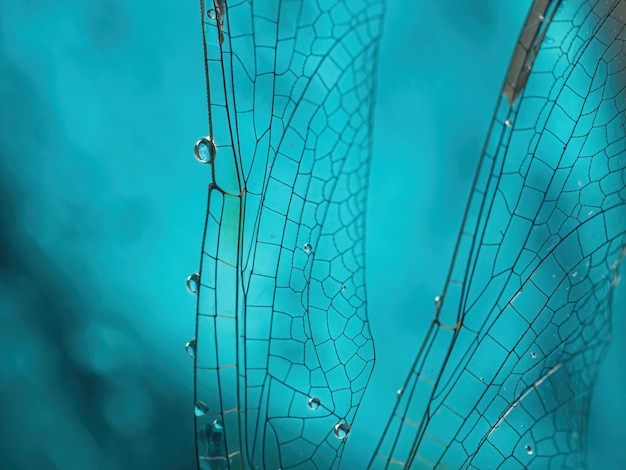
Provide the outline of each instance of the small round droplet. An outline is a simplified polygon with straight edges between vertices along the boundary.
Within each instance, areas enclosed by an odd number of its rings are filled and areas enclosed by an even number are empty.
[[[189,357],[193,359],[195,358],[196,348],[196,339],[194,338],[190,340],[185,344],[185,349],[186,353]]]
[[[528,455],[532,455],[533,454],[533,450],[531,446],[532,445],[527,444],[525,447],[525,449]]]
[[[541,21],[544,21],[545,18],[543,14],[542,16],[541,13],[538,18],[540,22]]]
[[[211,9],[207,10],[207,17],[212,20],[215,20],[216,16],[215,11],[214,9]]]
[[[340,289],[341,292],[345,292],[347,288],[348,287],[344,284],[341,284]]]
[[[205,415],[209,412],[209,408],[205,403],[201,401],[197,401],[195,404],[194,409],[194,413],[196,417],[200,417]]]
[[[210,136],[200,138],[195,144],[194,149],[195,158],[201,163],[204,164],[212,164],[216,155],[217,150],[216,145],[211,136]]]
[[[312,251],[312,246],[309,242],[305,243],[303,247],[303,251],[307,254],[310,254]]]
[[[213,421],[212,426],[214,431],[219,432],[223,431],[223,426],[222,421],[218,418]]]
[[[504,123],[506,125],[504,126],[511,127],[512,125],[512,121],[509,117],[509,119],[506,119]]]
[[[308,401],[308,406],[311,410],[315,410],[318,409],[321,403],[319,398],[315,397],[311,397]]]
[[[530,357],[533,359],[536,359],[537,357],[537,353],[533,351],[530,353]]]
[[[402,396],[403,392],[403,390],[405,389],[402,388],[398,389],[396,393],[397,393],[398,398],[400,398]]]
[[[197,294],[199,289],[200,283],[200,277],[199,273],[196,272],[188,276],[186,280],[187,289],[193,294]]]
[[[435,308],[438,310],[441,308],[442,302],[443,299],[441,295],[437,295],[434,299]]]
[[[340,422],[335,425],[333,430],[335,437],[342,440],[346,438],[347,438],[348,435],[350,431],[350,427],[348,424],[344,422]]]

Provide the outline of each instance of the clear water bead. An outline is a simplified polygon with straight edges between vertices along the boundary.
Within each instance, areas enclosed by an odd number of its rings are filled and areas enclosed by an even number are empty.
[[[209,408],[205,403],[201,401],[197,401],[195,404],[194,409],[194,413],[196,417],[200,417],[205,415],[209,412]]]
[[[333,430],[335,437],[342,440],[346,438],[347,438],[348,435],[350,431],[350,427],[348,424],[344,422],[340,422],[335,425]]]
[[[308,401],[308,406],[311,410],[315,410],[318,409],[321,403],[319,398],[315,397],[311,397]]]
[[[434,299],[435,308],[438,310],[441,308],[442,302],[443,299],[441,295],[437,295]]]
[[[303,249],[306,254],[310,254],[312,251],[312,245],[309,243],[305,243],[303,247]]]
[[[506,127],[511,127],[512,125],[512,121],[509,117],[509,119],[506,119],[504,123]]]
[[[531,446],[532,445],[527,444],[525,447],[525,449],[528,455],[532,455],[533,454],[533,450]]]
[[[199,273],[196,272],[188,276],[186,280],[187,289],[193,294],[197,294],[199,289],[200,283],[200,277]]]
[[[194,154],[197,161],[203,164],[212,164],[216,156],[217,148],[215,143],[211,136],[210,136],[200,138],[195,144],[194,149]]]
[[[194,338],[190,340],[185,344],[185,350],[188,356],[193,359],[195,358],[196,348],[196,339]]]
[[[537,357],[537,353],[533,351],[530,353],[530,357],[533,359],[536,359]]]
[[[222,421],[218,418],[219,419],[215,419],[212,424],[213,430],[219,432],[223,431],[223,425]]]
[[[340,289],[341,292],[345,292],[347,288],[345,284],[341,284]]]
[[[215,20],[216,18],[216,14],[214,9],[211,9],[207,10],[207,17],[212,20]]]

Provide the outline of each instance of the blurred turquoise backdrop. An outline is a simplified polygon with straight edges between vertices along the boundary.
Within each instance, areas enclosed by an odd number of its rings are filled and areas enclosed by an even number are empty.
[[[184,288],[184,278],[198,267],[208,176],[193,158],[193,142],[206,133],[206,106],[197,2],[124,2],[113,0],[94,3],[64,0],[55,3],[26,0],[0,5],[0,163],[0,192],[2,198],[0,250],[1,414],[0,468],[121,469],[194,469],[192,367],[182,348],[194,331],[194,299]],[[389,0],[381,48],[368,217],[367,252],[369,313],[377,351],[377,365],[345,452],[346,467],[377,439],[433,311],[433,299],[443,286],[470,186],[508,62],[530,2],[443,0],[434,2]],[[603,366],[593,402],[589,436],[590,469],[626,469],[625,431],[626,403],[624,284],[620,285],[614,305],[614,342]]]

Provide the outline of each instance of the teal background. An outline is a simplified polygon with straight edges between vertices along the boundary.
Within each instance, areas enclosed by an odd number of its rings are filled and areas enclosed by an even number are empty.
[[[0,468],[121,469],[193,469],[192,361],[184,354],[184,343],[193,336],[195,300],[184,288],[185,277],[198,268],[208,174],[193,158],[193,142],[206,133],[206,108],[198,6],[196,2],[142,2],[61,0],[53,5],[39,1],[5,2],[0,8],[0,193],[2,200],[0,244],[0,400],[4,404],[0,421]],[[443,0],[435,2],[389,0],[381,48],[368,214],[367,253],[369,312],[378,360],[370,385],[346,445],[345,467],[358,466],[379,435],[434,309],[433,300],[443,286],[473,175],[511,53],[531,1]],[[589,433],[589,469],[626,469],[625,393],[626,389],[625,292],[621,283],[614,304],[614,341],[602,368],[594,398]]]

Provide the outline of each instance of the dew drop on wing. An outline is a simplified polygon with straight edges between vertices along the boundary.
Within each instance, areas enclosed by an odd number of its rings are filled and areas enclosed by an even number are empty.
[[[346,439],[350,431],[350,427],[346,422],[341,422],[336,424],[333,431],[336,438],[340,439],[341,440]]]
[[[308,401],[308,407],[312,410],[316,410],[319,408],[320,404],[321,403],[319,398],[315,397],[311,397]]]
[[[212,164],[215,158],[217,152],[217,148],[215,142],[211,136],[201,137],[195,144],[194,149],[194,155],[197,161],[203,164]]]
[[[209,408],[205,403],[201,401],[197,401],[194,407],[194,413],[196,417],[200,417],[205,415],[209,412]]]
[[[310,254],[312,251],[312,245],[309,243],[305,243],[303,247],[303,251],[307,254]]]
[[[196,272],[188,276],[186,280],[186,284],[187,288],[191,293],[196,294],[198,293],[200,282],[200,277],[199,273]]]
[[[193,359],[195,358],[196,346],[196,339],[194,338],[190,340],[185,344],[185,349],[186,353],[189,357]]]
[[[212,424],[212,427],[215,432],[222,432],[223,430],[223,426],[222,421],[218,418],[219,419],[215,419]]]

